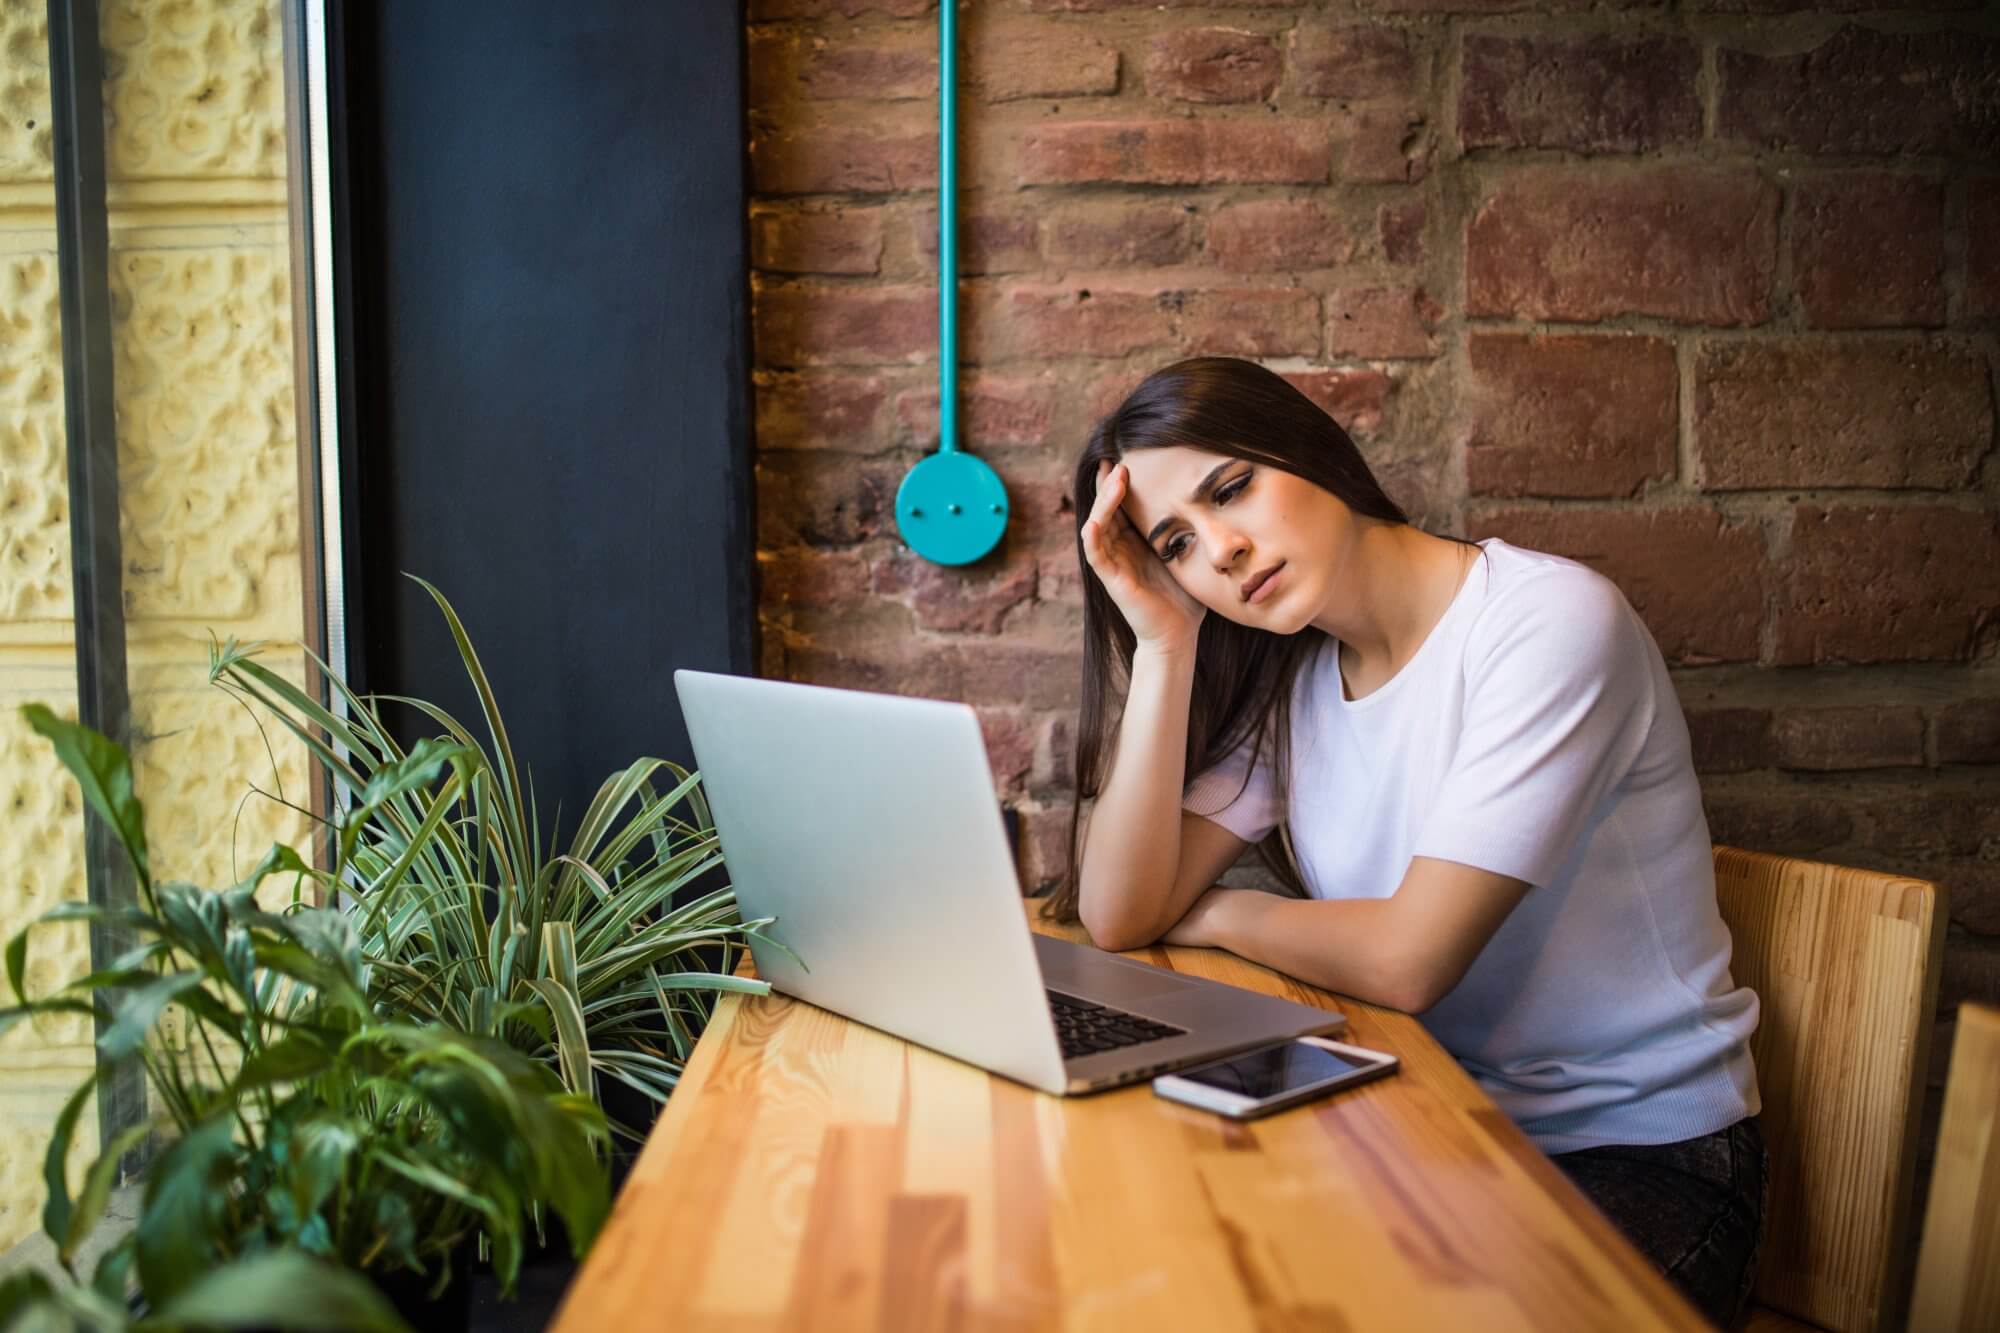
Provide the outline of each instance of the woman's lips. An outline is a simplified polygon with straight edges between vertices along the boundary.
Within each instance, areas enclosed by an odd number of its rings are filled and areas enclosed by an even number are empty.
[[[1275,592],[1280,571],[1284,568],[1284,563],[1280,562],[1250,579],[1245,586],[1247,590],[1244,595],[1244,600],[1251,603],[1261,603]]]

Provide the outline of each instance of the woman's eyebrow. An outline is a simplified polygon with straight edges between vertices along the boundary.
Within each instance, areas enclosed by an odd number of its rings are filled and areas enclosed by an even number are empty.
[[[1201,504],[1215,488],[1223,472],[1238,460],[1226,459],[1210,471],[1197,485],[1189,496],[1189,505]],[[1154,542],[1174,521],[1170,514],[1158,521],[1147,535],[1148,544]]]

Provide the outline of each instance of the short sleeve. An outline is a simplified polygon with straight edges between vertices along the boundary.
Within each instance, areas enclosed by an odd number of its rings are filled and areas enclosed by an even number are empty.
[[[1271,771],[1271,748],[1268,743],[1255,764],[1250,763],[1255,737],[1250,738],[1188,784],[1183,793],[1183,809],[1214,822],[1247,842],[1257,843],[1277,827],[1283,817]]]
[[[1464,713],[1460,737],[1429,815],[1415,843],[1414,854],[1471,865],[1537,885],[1548,884],[1604,811],[1605,803],[1640,758],[1656,709],[1658,650],[1613,583],[1587,570],[1571,566],[1533,578],[1488,603],[1467,639]]]

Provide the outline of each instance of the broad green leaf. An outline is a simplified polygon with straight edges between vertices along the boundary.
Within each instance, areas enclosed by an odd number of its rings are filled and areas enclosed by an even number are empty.
[[[146,1193],[135,1232],[136,1260],[146,1298],[157,1309],[209,1268],[216,1247],[215,1229],[228,1191],[223,1170],[234,1148],[232,1121],[226,1112],[200,1123],[160,1154],[149,1169]]]
[[[130,761],[124,750],[109,738],[88,727],[60,719],[43,705],[29,704],[21,710],[32,728],[51,742],[60,761],[76,779],[87,801],[112,828],[132,863],[142,889],[151,887],[151,874],[141,803],[134,793]]]
[[[333,1063],[333,1054],[322,1042],[307,1033],[294,1032],[245,1059],[234,1085],[239,1093],[283,1083],[299,1081],[320,1074]]]
[[[409,1328],[373,1283],[359,1273],[288,1250],[273,1250],[236,1260],[206,1273],[157,1306],[157,1314],[138,1326],[139,1330],[196,1326],[238,1329],[273,1328],[299,1333],[411,1333]]]
[[[204,975],[197,972],[184,972],[158,978],[129,992],[116,1006],[114,1021],[98,1041],[98,1050],[105,1060],[114,1062],[131,1054],[143,1044],[167,1004],[203,983]]]

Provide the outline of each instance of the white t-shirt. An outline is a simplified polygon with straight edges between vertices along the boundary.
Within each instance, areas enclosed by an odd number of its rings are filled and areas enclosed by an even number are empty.
[[[1301,669],[1294,697],[1288,809],[1280,811],[1266,762],[1247,775],[1248,745],[1188,784],[1183,807],[1255,842],[1287,817],[1301,876],[1315,898],[1388,898],[1416,855],[1449,860],[1520,879],[1532,885],[1454,990],[1420,1020],[1545,1151],[1681,1141],[1723,1128],[1760,1108],[1748,1039],[1758,1020],[1758,997],[1730,979],[1731,940],[1716,907],[1711,846],[1681,709],[1655,642],[1615,586],[1583,565],[1492,540],[1415,656],[1388,682],[1356,702],[1343,698],[1336,641],[1329,637]]]

